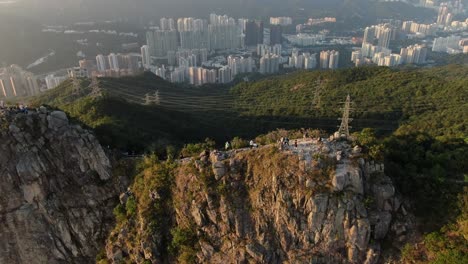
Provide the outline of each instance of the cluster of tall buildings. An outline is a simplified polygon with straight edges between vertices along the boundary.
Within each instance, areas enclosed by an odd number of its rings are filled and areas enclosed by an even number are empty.
[[[309,46],[316,45],[325,40],[325,35],[321,34],[313,34],[299,33],[296,35],[289,35],[286,37],[289,42],[296,46],[305,47]]]
[[[431,35],[435,33],[436,25],[429,25],[419,24],[412,21],[406,21],[402,23],[399,21],[391,21],[382,24],[370,26],[365,28],[361,49],[353,51],[351,55],[351,59],[355,64],[357,66],[373,63],[378,65],[391,67],[406,63],[410,63],[419,64],[426,62],[427,47],[419,45],[410,46],[406,48],[402,48],[400,54],[393,54],[391,49],[389,49],[390,43],[391,41],[396,39],[399,27],[406,33]]]
[[[166,56],[168,51],[172,50],[178,46],[178,35],[176,29],[169,30],[155,29],[157,30],[147,32],[146,35],[147,44],[149,48],[150,55],[157,57],[162,57]],[[181,35],[181,41],[183,41],[182,34]]]
[[[451,54],[455,54],[461,52],[462,46],[461,48],[460,41],[462,40],[460,36],[451,35],[453,36],[435,38],[433,42],[432,51],[437,52],[445,52]]]
[[[219,50],[234,49],[239,48],[243,45],[242,40],[243,42],[242,30],[233,18],[226,16],[228,15],[220,16],[211,13],[210,18],[210,23],[208,26],[208,40],[209,38],[208,49],[211,50]]]
[[[276,55],[281,56],[282,50],[282,45],[280,44],[276,44],[272,46],[270,45],[262,44],[258,44],[257,47],[257,54],[260,58],[261,57],[267,54],[272,53]]]
[[[338,68],[339,58],[339,52],[334,50],[331,51],[329,50],[325,51],[321,51],[320,54],[320,68],[323,69],[336,69]]]
[[[237,21],[233,18],[226,15],[221,16],[215,14],[211,14],[208,21],[204,19],[188,18],[179,18],[176,23],[173,18],[161,18],[159,27],[149,30],[146,34],[149,57],[166,58],[169,52],[176,52],[180,49],[193,50],[193,49],[222,50],[227,50],[240,48],[245,45],[252,46],[263,43],[264,35],[264,27],[262,21],[243,19]],[[282,33],[280,29],[274,29],[271,36],[274,42],[280,42]]]
[[[260,58],[260,65],[259,72],[263,74],[269,74],[276,73],[279,71],[279,67],[281,59],[281,57],[275,54],[269,53],[267,54],[266,54]]]
[[[169,75],[169,81],[177,83],[188,82],[193,85],[201,85],[211,83],[230,83],[236,75],[240,74],[253,72],[255,63],[252,57],[232,56],[233,55],[227,57],[227,65],[225,65],[216,69],[206,69],[201,67],[181,65],[172,70]],[[156,72],[157,75],[165,78],[166,74],[166,69],[157,67]]]
[[[37,78],[31,73],[23,70],[22,68],[16,65],[12,65],[8,67],[0,68],[0,99],[5,98],[7,99],[17,97],[23,97],[35,95],[39,93],[40,89]]]
[[[79,66],[68,69],[68,77],[73,78],[89,78],[93,76],[100,77],[115,77],[130,76],[138,74],[141,72],[140,61],[140,56],[137,54],[119,54],[111,53],[106,56],[101,54],[97,55],[95,60],[88,60],[84,59],[79,61]],[[142,54],[142,64],[144,65],[148,63],[148,57]]]
[[[351,56],[351,60],[355,63],[356,66],[373,63],[379,66],[385,66],[390,67],[397,66],[403,64],[422,64],[426,62],[427,50],[426,46],[420,45],[412,45],[401,49],[400,54],[393,54],[390,49],[380,47],[376,46],[371,46],[371,50],[364,51],[363,49],[357,50],[352,52]]]
[[[290,68],[303,69],[315,69],[317,66],[317,55],[306,52],[301,54],[300,55],[298,49],[294,49],[290,57],[289,58],[289,66]]]
[[[386,23],[387,24],[382,24],[370,26],[365,28],[363,40],[363,44],[365,43],[369,43],[374,44],[376,40],[378,40],[377,41],[376,45],[382,47],[388,48],[391,40],[395,40],[397,34],[397,30],[396,27],[390,24]]]
[[[51,89],[55,88],[59,85],[64,81],[68,79],[67,76],[55,76],[54,74],[50,74],[46,76],[45,79],[47,89]]]
[[[440,6],[438,11],[437,24],[442,25],[447,25],[451,24],[452,20],[453,20],[453,16],[449,9],[449,8],[446,3],[442,3]]]
[[[168,52],[168,66],[178,66],[193,67],[202,66],[202,64],[208,60],[208,50],[205,48],[201,49],[181,49],[176,52],[172,51]]]
[[[217,81],[217,71],[214,69],[207,69],[199,67],[190,67],[189,70],[189,74],[190,84],[198,86],[200,85],[212,83],[216,83]]]
[[[122,76],[134,75],[140,73],[141,71],[139,56],[132,54],[119,54],[111,53],[107,56],[100,54],[96,56],[96,75],[99,76],[117,77]],[[87,68],[89,73],[89,68],[93,69],[94,60],[91,63],[85,66],[80,64],[80,68]]]
[[[291,17],[270,17],[270,24],[272,25],[276,25],[287,26],[292,25],[293,21]]]
[[[423,45],[421,45],[415,44],[417,45],[412,45],[405,48],[402,48],[400,53],[401,59],[401,63],[404,64],[422,64],[426,62],[427,52],[428,52],[427,48]]]
[[[425,36],[431,36],[435,35],[438,29],[438,28],[437,24],[433,23],[434,24],[427,24],[417,23],[413,21],[404,21],[402,24],[402,31],[409,34],[415,34]]]
[[[232,56],[228,56],[227,61],[227,65],[231,71],[231,73],[232,77],[233,77],[239,74],[253,72],[254,67],[255,63],[253,58],[251,57],[235,56],[230,55]]]
[[[324,18],[309,18],[306,24],[311,26],[313,25],[317,25],[325,23],[336,23],[336,21],[337,21],[335,17],[326,17]]]

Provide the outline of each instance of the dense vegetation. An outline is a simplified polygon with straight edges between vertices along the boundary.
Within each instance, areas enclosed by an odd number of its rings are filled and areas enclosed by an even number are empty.
[[[399,130],[403,132],[413,129],[430,134],[435,137],[464,138],[468,130],[464,121],[468,119],[466,108],[467,92],[465,88],[468,72],[467,67],[452,66],[420,70],[415,69],[395,70],[379,67],[367,67],[330,72],[300,72],[253,82],[242,82],[232,88],[215,86],[197,87],[172,85],[150,74],[139,77],[115,79],[99,79],[99,85],[102,96],[83,96],[94,92],[84,80],[79,88],[70,81],[36,98],[36,102],[64,109],[70,116],[95,129],[102,143],[119,149],[140,151],[159,149],[168,143],[179,145],[202,140],[207,137],[214,139],[218,144],[236,136],[247,138],[282,127],[289,129],[305,127],[319,128],[331,132],[335,130],[341,113],[342,103],[349,93],[353,102],[354,131],[367,127],[375,128],[378,134],[389,134],[401,125]],[[154,95],[157,90],[159,97],[158,104],[144,105],[146,94]]]

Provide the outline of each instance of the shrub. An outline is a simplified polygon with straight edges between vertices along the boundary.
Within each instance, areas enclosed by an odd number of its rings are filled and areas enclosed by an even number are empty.
[[[126,220],[126,211],[123,205],[119,204],[114,208],[113,213],[118,223],[122,222]]]
[[[129,197],[126,203],[126,208],[127,216],[131,216],[135,215],[137,208],[137,206],[135,198],[132,196],[130,197]]]
[[[187,228],[175,227],[170,231],[172,238],[171,242],[169,246],[169,252],[174,255],[177,255],[183,247],[186,247],[193,248],[197,241],[197,237],[195,232],[192,228]]]
[[[197,156],[206,149],[211,150],[215,148],[216,144],[212,139],[207,138],[206,137],[205,142],[201,143],[191,144],[186,144],[182,150],[181,151],[182,156],[187,157],[193,157]]]
[[[231,142],[231,145],[233,149],[236,149],[245,148],[249,146],[249,142],[248,141],[238,137],[234,137]]]

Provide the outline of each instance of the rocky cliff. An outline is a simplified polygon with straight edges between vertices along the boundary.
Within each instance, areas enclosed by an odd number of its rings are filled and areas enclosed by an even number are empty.
[[[93,134],[76,125],[70,124],[65,113],[58,111],[49,112],[44,107],[38,111],[26,114],[9,111],[0,111],[0,263],[14,264],[19,263],[92,263],[106,236],[110,225],[113,221],[112,210],[115,205],[119,190],[111,174],[111,163]]]
[[[282,151],[272,146],[251,150],[206,153],[195,159],[187,159],[176,164],[150,163],[147,169],[136,180],[130,191],[121,196],[121,219],[109,238],[106,246],[107,256],[101,263],[164,263],[168,262],[195,263],[362,263],[369,264],[383,262],[389,249],[404,242],[414,225],[405,205],[396,194],[391,179],[384,174],[384,165],[365,159],[358,147],[353,148],[348,142],[331,140],[299,141],[299,146]]]

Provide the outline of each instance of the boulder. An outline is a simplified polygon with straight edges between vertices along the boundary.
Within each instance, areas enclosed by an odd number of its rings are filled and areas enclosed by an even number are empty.
[[[214,163],[212,167],[213,167],[213,172],[216,180],[218,180],[222,178],[222,177],[226,175],[227,171],[226,165],[222,161],[218,161]]]
[[[48,126],[50,130],[51,129],[56,130],[68,125],[69,123],[67,116],[64,112],[60,111],[52,111],[47,118],[48,122]]]

